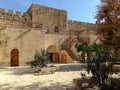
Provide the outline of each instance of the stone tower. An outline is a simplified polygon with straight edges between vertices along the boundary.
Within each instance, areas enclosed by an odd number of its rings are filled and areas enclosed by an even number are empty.
[[[37,28],[45,29],[50,31],[53,32],[54,32],[55,28],[59,29],[60,30],[66,30],[67,26],[67,12],[65,10],[61,10],[50,8],[44,6],[33,4],[31,6],[26,13],[29,14],[30,18],[31,16],[31,21],[32,27]]]

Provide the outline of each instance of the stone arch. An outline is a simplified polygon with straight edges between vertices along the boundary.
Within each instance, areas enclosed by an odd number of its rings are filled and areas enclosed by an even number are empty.
[[[50,53],[50,58],[51,62],[56,63],[60,62],[59,54],[59,50],[58,47],[55,46],[55,45],[51,45],[47,48],[47,52]]]
[[[11,54],[11,66],[19,66],[19,50],[17,49],[12,49]]]
[[[66,63],[67,61],[67,57],[66,53],[63,52],[61,55],[61,61],[62,63]]]

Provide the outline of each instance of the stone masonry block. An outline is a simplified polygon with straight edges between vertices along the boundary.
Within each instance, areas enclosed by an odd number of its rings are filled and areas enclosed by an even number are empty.
[[[5,13],[5,9],[0,8],[0,13]]]
[[[13,15],[13,13],[14,15],[13,10],[8,10],[8,14]]]
[[[22,12],[16,11],[16,15],[20,17],[22,16],[21,13]]]

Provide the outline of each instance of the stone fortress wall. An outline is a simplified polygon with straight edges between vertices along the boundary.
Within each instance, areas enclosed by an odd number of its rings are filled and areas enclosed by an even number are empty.
[[[69,19],[67,25],[68,23],[68,30],[85,30],[89,29],[90,30],[94,30],[95,32],[96,28],[96,24],[89,23],[85,22],[76,21],[70,20]]]
[[[4,9],[0,9],[0,31],[2,34],[2,36],[0,36],[0,40],[1,38],[3,42],[3,47],[1,47],[0,54],[0,65],[4,65],[11,66],[12,61],[12,54],[11,54],[14,49],[17,49],[19,52],[18,63],[19,61],[18,65],[26,65],[26,62],[33,60],[34,55],[36,50],[39,50],[44,49],[49,51],[52,55],[53,62],[67,62],[65,63],[73,62],[77,55],[76,49],[75,48],[76,40],[79,42],[88,41],[93,42],[96,38],[96,28],[97,28],[96,24],[87,23],[83,22],[68,20],[67,15],[67,11],[63,10],[56,9],[39,5],[33,4],[31,6],[25,13],[21,14],[22,13],[17,11],[15,14],[14,11],[10,10],[9,9],[6,13]],[[76,38],[76,36],[81,36],[78,38]]]
[[[5,11],[5,9],[0,8],[0,22],[1,20],[0,26],[4,26],[4,25],[16,27],[29,27],[43,29],[47,30],[51,32],[54,32],[55,28],[55,27],[59,28],[60,31],[67,31],[65,30],[69,31],[72,30],[70,31],[88,30],[89,28],[89,31],[95,31],[96,27],[96,24],[89,23],[83,22],[78,21],[68,20],[67,15],[67,11],[63,10],[56,9],[43,6],[34,4],[32,4],[30,8],[29,7],[28,11],[22,14],[20,13],[22,12],[16,11],[15,15],[13,10],[8,10],[8,12]]]

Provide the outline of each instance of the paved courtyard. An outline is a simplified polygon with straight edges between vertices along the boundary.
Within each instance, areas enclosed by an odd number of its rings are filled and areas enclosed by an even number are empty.
[[[74,78],[78,78],[81,77],[80,74],[80,72],[84,72],[82,66],[79,65],[81,64],[55,64],[53,65],[57,66],[58,70],[58,72],[57,70],[54,74],[50,74],[40,75],[42,74],[35,72],[39,70],[39,68],[32,68],[28,66],[12,67],[0,67],[0,90],[66,90],[66,88],[73,88],[74,86],[72,82],[72,81]]]

